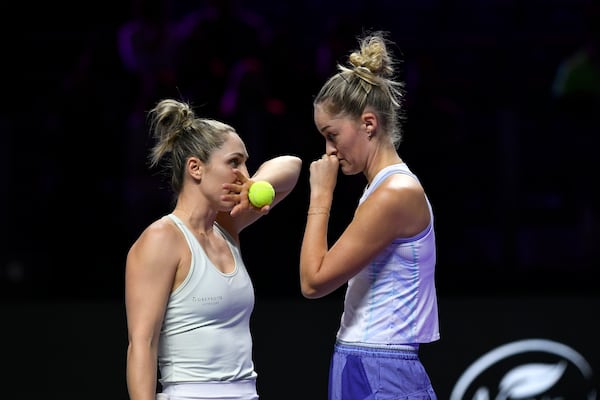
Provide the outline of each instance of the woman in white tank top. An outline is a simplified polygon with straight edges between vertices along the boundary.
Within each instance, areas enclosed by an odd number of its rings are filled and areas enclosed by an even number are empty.
[[[151,154],[152,166],[162,165],[166,168],[176,199],[175,207],[169,214],[151,223],[131,246],[126,260],[125,297],[129,343],[127,353],[127,383],[130,400],[179,399],[195,400],[214,399],[258,400],[249,322],[254,305],[254,290],[240,253],[240,232],[282,201],[295,188],[301,167],[301,160],[294,156],[282,156],[266,161],[250,178],[246,165],[248,155],[244,143],[232,127],[214,120],[196,117],[189,104],[165,98],[151,112],[151,130],[156,141]],[[276,192],[271,204],[258,208],[251,205],[247,196],[250,186],[257,180],[270,182]],[[157,368],[160,373],[161,392],[157,395]]]

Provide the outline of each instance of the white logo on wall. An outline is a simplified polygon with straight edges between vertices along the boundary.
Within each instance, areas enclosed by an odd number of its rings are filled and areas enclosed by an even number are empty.
[[[559,400],[572,399],[595,400],[597,395],[592,368],[586,360],[577,352],[564,344],[544,339],[527,339],[506,344],[496,348],[481,357],[468,367],[458,380],[450,395],[450,400],[507,400],[511,399],[546,400]]]

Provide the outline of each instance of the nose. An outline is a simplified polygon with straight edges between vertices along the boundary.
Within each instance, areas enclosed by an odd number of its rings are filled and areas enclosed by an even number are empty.
[[[326,149],[325,153],[328,155],[337,155],[337,148],[332,144],[329,142],[327,143],[326,144]]]
[[[238,164],[236,169],[240,170],[241,172],[248,173],[248,166],[246,160],[243,160]]]

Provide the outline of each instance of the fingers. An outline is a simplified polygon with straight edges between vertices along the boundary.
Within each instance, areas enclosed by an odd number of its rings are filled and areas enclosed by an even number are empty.
[[[236,175],[241,184],[243,184],[250,180],[242,171],[238,169],[234,169],[234,172]]]
[[[339,163],[339,160],[337,156],[333,154],[329,155],[328,154],[324,154],[318,159],[315,160],[310,164],[315,166],[320,165],[324,166],[325,165],[331,166],[334,165],[337,167]]]
[[[240,194],[245,190],[247,192],[250,186],[254,182],[250,178],[245,175],[241,170],[235,169],[234,168],[234,172],[237,178],[237,181],[232,183],[224,183],[222,187],[227,190],[233,193]]]
[[[249,212],[263,214],[267,214],[270,210],[269,204],[261,208],[254,207],[249,200],[248,196],[249,188],[255,181],[245,175],[243,171],[238,169],[233,169],[236,176],[236,181],[234,182],[224,183],[222,186],[224,190],[228,192],[220,197],[224,201],[232,202],[234,205],[230,213],[231,216],[237,216],[245,212]]]
[[[325,154],[324,153],[321,157],[322,160],[336,160],[338,159],[336,155],[334,154],[329,154],[331,155]]]
[[[323,154],[320,158],[313,161],[312,162],[311,164],[314,164],[324,162],[339,162],[339,161],[336,155],[333,155]]]
[[[267,205],[261,208],[260,209],[253,206],[249,203],[248,204],[250,205],[244,205],[240,203],[240,204],[235,205],[230,212],[231,217],[235,217],[242,214],[243,213],[248,212],[257,213],[263,215],[267,215],[270,210],[271,207]]]

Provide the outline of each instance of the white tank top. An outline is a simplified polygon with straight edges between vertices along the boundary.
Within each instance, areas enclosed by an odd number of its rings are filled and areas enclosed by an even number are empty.
[[[159,339],[158,360],[162,384],[186,382],[206,382],[256,379],[252,357],[252,342],[249,326],[249,322],[254,305],[254,289],[240,254],[240,250],[231,236],[215,222],[214,228],[226,239],[235,261],[234,271],[230,273],[223,273],[211,262],[193,234],[180,219],[171,213],[169,216],[184,234],[190,248],[192,256],[189,272],[183,283],[170,295]]]
[[[378,347],[391,347],[431,342],[439,339],[439,329],[437,299],[434,274],[436,261],[436,253],[433,214],[429,200],[427,200],[431,217],[429,226],[421,233],[411,238],[399,238],[395,240],[370,263],[348,282],[340,328],[337,333],[337,341],[344,343]],[[377,174],[360,199],[359,205],[390,175],[400,173],[408,175],[419,181],[405,164],[397,164],[385,168]]]

